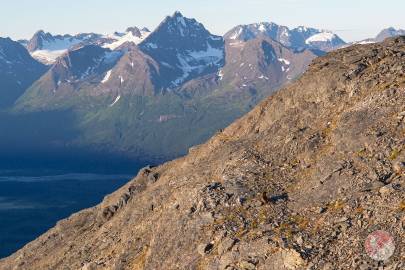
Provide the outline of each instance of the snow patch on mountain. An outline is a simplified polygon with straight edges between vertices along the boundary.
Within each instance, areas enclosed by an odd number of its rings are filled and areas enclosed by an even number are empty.
[[[121,75],[119,76],[120,82],[121,86],[124,82],[125,81],[123,77]]]
[[[201,68],[201,66],[192,66],[186,61],[189,60],[189,57],[178,54],[177,57],[180,64],[179,68],[182,70],[182,76],[173,81],[173,85],[176,86],[177,86],[184,82],[190,74],[192,71],[197,70]]]
[[[277,59],[280,61],[278,62],[284,63],[286,65],[290,65],[290,61],[287,61],[289,60],[282,58]]]
[[[103,45],[104,48],[108,48],[113,50],[117,48],[127,42],[133,43],[137,45],[138,44],[142,42],[150,33],[151,32],[141,31],[141,35],[140,37],[136,36],[131,32],[129,32],[125,34],[122,36],[117,36],[115,37],[116,41],[112,43]]]
[[[197,60],[198,61],[204,61],[207,63],[211,63],[216,64],[221,61],[223,60],[224,54],[222,49],[214,48],[208,43],[207,44],[207,50],[203,51],[188,51],[189,56]]]
[[[240,25],[237,30],[231,35],[233,36],[230,36],[230,39],[234,40],[239,38],[239,37],[243,31],[243,29]]]
[[[290,35],[289,31],[287,31],[289,30],[285,28],[284,30],[283,28],[282,36],[284,36],[289,37]]]
[[[113,70],[109,70],[106,74],[102,81],[100,82],[102,83],[106,83],[110,78],[112,71]]]
[[[46,50],[38,50],[31,53],[31,56],[37,60],[45,64],[51,64],[55,62],[57,58],[61,56],[67,52],[67,50],[58,50],[54,51]]]
[[[177,22],[181,24],[182,26],[186,27],[187,26],[185,20],[183,16],[178,16],[177,18]]]
[[[42,44],[42,50],[53,51],[57,51],[66,50],[82,42],[83,42],[84,39],[70,38],[56,38],[52,40],[44,40]]]
[[[172,66],[166,62],[163,62],[162,60],[161,64],[166,67],[171,68],[172,68]]]
[[[71,48],[79,44],[85,40],[91,37],[91,35],[80,37],[82,38],[77,38],[69,36],[59,36],[53,37],[48,32],[48,36],[42,38],[42,41],[40,49],[35,51],[31,52],[31,56],[41,62],[47,64],[51,64],[55,62],[57,58],[61,56],[67,52]]]
[[[258,29],[259,31],[264,32],[266,31],[266,28],[263,23],[261,23]]]
[[[122,95],[118,95],[114,101],[114,102],[109,105],[109,107],[112,107],[120,100],[121,96]]]
[[[322,32],[317,34],[316,34],[312,36],[306,40],[306,44],[310,44],[314,42],[329,42],[336,38],[336,35],[331,32]]]
[[[217,74],[217,75],[219,79],[219,80],[223,80],[224,74],[224,73],[222,69],[220,69]]]
[[[173,81],[173,85],[177,86],[184,82],[192,73],[200,73],[204,71],[207,67],[209,65],[219,66],[222,62],[224,58],[224,53],[222,49],[214,48],[207,42],[207,49],[202,51],[186,51],[186,54],[177,54],[177,56],[179,63],[178,67],[182,70],[183,75]]]
[[[353,44],[361,44],[359,45],[369,44],[376,43],[376,41],[374,40],[363,40],[361,41],[356,42]]]

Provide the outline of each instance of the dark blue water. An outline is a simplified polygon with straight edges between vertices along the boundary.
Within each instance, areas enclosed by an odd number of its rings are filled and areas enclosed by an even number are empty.
[[[81,134],[76,128],[77,121],[75,113],[71,111],[49,112],[42,112],[18,115],[0,111],[0,258],[8,256],[52,227],[61,219],[65,218],[78,211],[98,204],[104,196],[114,191],[123,185],[136,174],[139,169],[150,163],[131,158],[124,154],[105,152],[97,147],[75,147],[70,142],[75,140]]]
[[[71,173],[40,175],[44,172],[36,172],[32,170],[28,172],[20,171],[12,171],[0,170],[0,258],[8,256],[55,225],[58,220],[65,218],[73,213],[85,208],[93,206],[99,203],[105,195],[114,191],[129,181],[134,175],[120,174],[111,175],[101,174],[71,174]]]

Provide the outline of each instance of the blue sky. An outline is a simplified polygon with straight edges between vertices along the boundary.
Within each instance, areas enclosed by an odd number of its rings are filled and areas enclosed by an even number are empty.
[[[15,0],[6,0],[1,2],[0,31],[0,36],[9,36],[15,39],[31,37],[36,30],[41,29],[54,33],[70,33],[89,32],[108,33],[125,30],[129,26],[146,26],[152,29],[157,26],[164,17],[178,10],[188,17],[194,17],[205,25],[212,33],[223,34],[235,25],[265,21],[271,21],[291,27],[302,25],[332,30],[348,41],[364,39],[375,35],[383,28],[390,26],[405,28],[405,17],[403,13],[405,6],[405,0],[268,0],[149,0],[145,1],[137,0]]]

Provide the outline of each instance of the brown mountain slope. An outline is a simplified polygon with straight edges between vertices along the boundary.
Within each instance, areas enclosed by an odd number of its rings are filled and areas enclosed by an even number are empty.
[[[306,68],[316,56],[311,50],[304,50],[301,52],[296,52],[269,38],[260,36],[256,38],[248,41],[226,41],[226,65],[220,71],[222,83],[227,83],[233,86],[237,89],[260,88],[266,88],[284,85],[300,76]]]
[[[254,110],[203,145],[191,149],[188,156],[152,169],[145,169],[131,182],[105,199],[101,204],[62,221],[54,228],[7,259],[0,261],[0,269],[376,269],[385,265],[387,269],[404,269],[404,173],[405,155],[404,149],[405,115],[405,38],[396,38],[377,44],[351,47],[331,53],[315,61],[304,76],[257,106]],[[387,261],[378,263],[371,260],[364,251],[363,242],[368,233],[378,228],[384,229],[394,236],[397,248],[394,255]]]

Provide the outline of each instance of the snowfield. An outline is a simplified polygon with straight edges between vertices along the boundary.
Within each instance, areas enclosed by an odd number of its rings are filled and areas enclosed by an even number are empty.
[[[38,50],[31,53],[31,56],[37,60],[45,64],[49,64],[47,65],[54,63],[58,57],[62,56],[64,54],[69,50],[65,49],[63,50],[54,50],[56,51],[48,50]]]
[[[124,35],[120,37],[119,36],[115,36],[116,41],[110,44],[106,44],[102,46],[105,48],[108,48],[112,50],[116,49],[117,48],[127,42],[133,43],[137,45],[138,44],[142,42],[150,33],[150,32],[141,31],[141,37],[135,36],[134,36],[132,32],[129,32]]]
[[[102,83],[106,83],[110,78],[112,71],[113,70],[109,70],[106,74],[102,81],[100,82]]]
[[[331,32],[322,32],[318,34],[316,34],[312,36],[306,40],[306,44],[310,44],[314,42],[329,42],[336,38],[336,35]]]
[[[190,74],[195,72],[199,73],[203,72],[205,68],[209,65],[213,65],[217,66],[221,63],[224,58],[224,52],[222,48],[221,49],[213,48],[207,41],[207,49],[203,51],[187,51],[185,55],[183,54],[176,54],[179,61],[178,67],[182,70],[183,75],[178,78],[172,83],[176,86],[184,82],[188,78]]]
[[[121,97],[121,95],[118,95],[112,104],[109,105],[109,107],[111,107],[115,105],[120,99]]]
[[[82,43],[87,45],[88,38],[86,37],[78,39],[78,38],[65,37],[61,38],[56,37],[51,40],[43,40],[42,49],[31,52],[32,57],[45,64],[51,64],[55,63],[56,59],[64,54],[69,50],[78,45]],[[104,44],[100,44],[100,46],[114,50],[120,46],[127,42],[131,42],[135,44],[138,44],[144,40],[151,32],[145,31],[141,31],[141,37],[134,36],[131,32],[120,34],[107,35],[103,36],[100,35],[100,40],[104,39]]]

